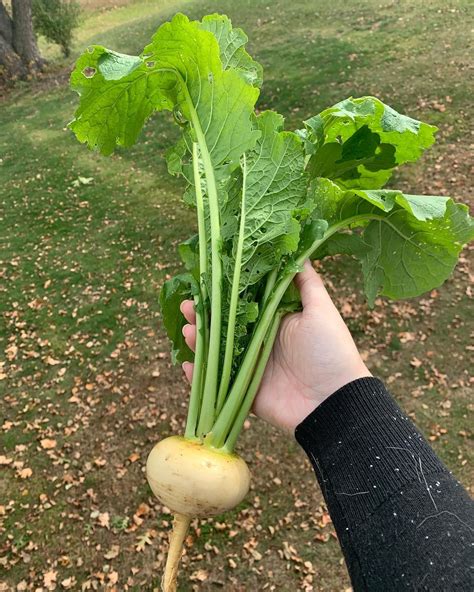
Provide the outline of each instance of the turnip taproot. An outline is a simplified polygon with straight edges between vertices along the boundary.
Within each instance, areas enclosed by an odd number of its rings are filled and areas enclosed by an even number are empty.
[[[164,282],[160,296],[163,324],[171,339],[173,361],[195,363],[184,438],[172,436],[156,445],[147,461],[147,477],[156,497],[176,514],[163,584],[165,592],[175,591],[178,565],[190,518],[221,513],[240,503],[249,488],[249,473],[244,461],[232,452],[254,400],[283,315],[302,306],[291,282],[307,258],[319,259],[332,254],[350,254],[360,261],[365,282],[364,289],[371,304],[379,294],[394,298],[414,297],[439,285],[451,274],[463,245],[473,237],[473,226],[466,207],[446,197],[408,195],[385,186],[397,166],[416,160],[434,141],[435,127],[401,115],[374,97],[349,98],[304,121],[302,130],[284,131],[284,117],[272,111],[255,112],[263,68],[245,51],[246,34],[233,28],[228,17],[214,14],[193,22],[180,13],[160,27],[140,56],[127,56],[95,45],[80,57],[71,78],[72,87],[80,94],[80,103],[70,127],[80,141],[109,155],[117,147],[134,145],[146,120],[155,111],[170,110],[183,135],[167,152],[168,170],[186,180],[185,203],[195,208],[198,234],[179,245],[179,253],[187,271]],[[188,349],[181,331],[185,323],[179,304],[186,298],[194,298],[197,328],[195,354]]]
[[[177,572],[182,550],[182,545],[192,517],[207,517],[220,514],[237,506],[247,494],[250,483],[250,473],[244,460],[235,454],[218,451],[204,446],[202,442],[174,436],[160,441],[149,454],[146,467],[147,478],[153,492],[162,503],[174,512],[174,521],[166,567],[163,582],[163,590],[170,591],[175,589]]]

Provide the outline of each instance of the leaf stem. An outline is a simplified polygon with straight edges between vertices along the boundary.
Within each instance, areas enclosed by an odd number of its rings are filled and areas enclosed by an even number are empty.
[[[196,431],[201,403],[202,397],[203,378],[205,370],[204,349],[203,307],[201,297],[197,295],[195,297],[196,323],[196,343],[194,359],[194,367],[193,374],[186,426],[185,431],[185,437],[191,439],[196,437]]]
[[[246,184],[247,172],[246,157],[244,152],[242,160],[242,170],[243,174],[241,208],[239,232],[235,256],[234,271],[232,281],[232,287],[227,329],[225,352],[217,400],[216,413],[219,413],[224,403],[229,385],[233,359],[234,347],[235,329],[238,303],[240,291],[240,286],[241,266],[243,250],[246,219]]]
[[[279,329],[281,319],[284,315],[283,311],[276,314],[266,337],[256,366],[254,370],[253,377],[229,434],[228,435],[224,445],[224,450],[230,453],[233,451],[238,437],[243,427],[245,420],[249,413],[258,390],[269,358]]]
[[[266,282],[264,294],[262,300],[262,304],[265,304],[269,297],[271,293],[276,282],[277,277],[279,269],[280,268],[274,268],[267,276],[267,280]]]
[[[184,81],[180,77],[182,84],[182,88],[190,114],[200,151],[203,164],[207,187],[211,233],[211,312],[207,366],[200,415],[198,425],[198,436],[203,437],[211,428],[215,418],[215,406],[217,391],[220,351],[220,340],[222,305],[222,297],[221,293],[222,283],[221,236],[219,202],[213,165],[202,128],[191,97]]]
[[[198,226],[199,246],[200,295],[195,295],[196,329],[196,343],[194,361],[194,368],[185,434],[185,438],[195,438],[202,397],[203,379],[205,375],[205,366],[207,323],[207,290],[202,274],[207,273],[207,245],[204,206],[199,169],[198,150],[197,144],[193,142],[193,166]]]

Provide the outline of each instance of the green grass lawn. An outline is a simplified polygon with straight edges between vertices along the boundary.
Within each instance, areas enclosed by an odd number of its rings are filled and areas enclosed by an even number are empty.
[[[193,212],[180,204],[181,184],[167,175],[162,153],[177,136],[165,114],[151,119],[136,146],[106,159],[78,144],[66,127],[78,100],[66,86],[65,68],[56,48],[41,46],[53,62],[49,73],[39,82],[17,86],[0,103],[0,389],[2,398],[0,508],[0,591],[69,589],[158,590],[169,516],[150,495],[143,471],[147,452],[158,438],[183,429],[187,389],[179,368],[172,368],[160,323],[157,296],[162,281],[177,268],[176,244],[194,229]],[[407,168],[397,179],[397,185],[421,193],[445,193],[464,201],[468,199],[470,100],[468,49],[472,20],[467,1],[394,2],[385,0],[339,1],[200,1],[132,2],[121,8],[99,10],[101,2],[87,0],[85,16],[77,35],[75,51],[100,42],[122,52],[139,53],[157,26],[179,9],[196,18],[219,9],[250,35],[249,51],[264,65],[265,82],[258,106],[283,112],[289,128],[299,127],[303,119],[348,96],[374,94],[396,108],[440,127],[438,144],[421,163]],[[295,444],[252,417],[241,441],[241,450],[255,478],[247,502],[228,516],[193,524],[179,590],[288,590],[343,591],[350,586],[338,546],[308,464]],[[473,449],[469,439],[470,377],[468,251],[453,276],[443,287],[419,299],[394,304],[380,299],[371,311],[359,297],[360,276],[352,261],[335,260],[324,263],[323,273],[373,372],[381,376],[424,431],[447,464],[467,486],[472,476],[468,461]]]

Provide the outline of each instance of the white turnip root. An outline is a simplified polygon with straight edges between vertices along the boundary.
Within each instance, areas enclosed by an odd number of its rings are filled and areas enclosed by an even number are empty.
[[[146,468],[147,478],[154,495],[174,513],[173,529],[170,536],[170,546],[162,583],[163,592],[175,592],[179,562],[181,557],[183,544],[192,517],[206,517],[222,513],[233,508],[241,502],[247,493],[250,485],[250,473],[244,460],[236,454],[223,452],[206,446],[198,440],[189,440],[182,437],[173,436],[159,442],[152,450],[148,458]]]

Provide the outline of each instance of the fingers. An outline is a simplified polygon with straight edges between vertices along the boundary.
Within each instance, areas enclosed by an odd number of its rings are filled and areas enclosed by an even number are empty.
[[[185,362],[182,364],[182,368],[189,383],[191,383],[193,374],[194,364],[190,362]]]
[[[187,324],[183,326],[182,331],[186,343],[191,350],[195,352],[196,338],[196,325]]]
[[[194,302],[191,300],[185,300],[180,304],[180,309],[189,324],[184,325],[182,329],[183,336],[185,337],[185,341],[189,348],[193,351],[195,350],[196,338],[196,314],[194,308]]]
[[[306,260],[304,266],[304,270],[295,276],[295,283],[300,292],[303,308],[308,309],[315,308],[327,303],[328,301],[331,302],[330,297],[325,288],[322,279],[312,266],[309,260]]]
[[[196,323],[196,315],[194,307],[194,302],[191,300],[185,300],[181,303],[180,308],[181,312],[189,323],[194,324]]]

